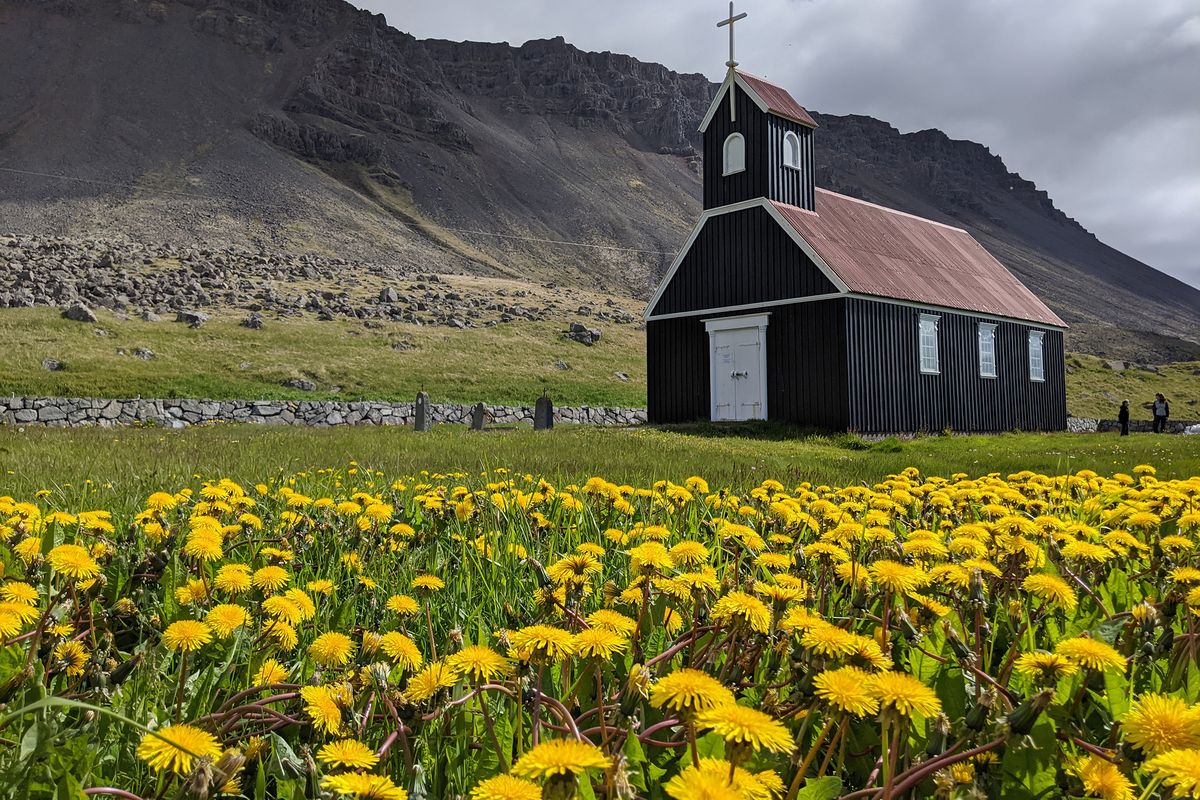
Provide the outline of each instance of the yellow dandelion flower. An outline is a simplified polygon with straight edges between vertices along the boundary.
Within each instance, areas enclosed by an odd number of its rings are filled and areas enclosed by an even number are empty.
[[[1120,721],[1125,740],[1151,756],[1170,750],[1200,747],[1200,707],[1190,705],[1178,697],[1152,693],[1142,695]]]
[[[0,586],[0,598],[8,602],[27,604],[33,604],[38,600],[39,596],[38,590],[34,587],[26,583],[18,581],[9,581]]]
[[[745,623],[750,629],[760,633],[765,633],[769,630],[771,618],[770,609],[758,598],[741,591],[733,591],[719,599],[712,609],[710,615],[715,622],[725,622],[736,620]]]
[[[876,713],[879,701],[869,692],[867,683],[871,673],[856,667],[849,666],[822,672],[814,678],[815,694],[835,709],[858,716],[864,716]]]
[[[70,677],[77,677],[82,676],[91,657],[89,652],[85,648],[82,643],[74,641],[64,641],[54,646],[53,655],[56,660],[64,662],[66,674]]]
[[[429,594],[437,592],[445,588],[445,582],[440,578],[433,575],[426,574],[416,577],[411,583],[411,588],[417,591]]]
[[[401,616],[409,616],[418,614],[421,608],[417,600],[407,595],[398,594],[390,596],[386,604],[386,608],[391,611]]]
[[[542,790],[538,785],[529,781],[509,775],[500,775],[482,781],[473,788],[470,794],[470,800],[542,800]]]
[[[320,748],[317,754],[317,759],[325,765],[350,769],[371,769],[378,763],[379,759],[371,749],[361,742],[355,739],[345,739],[329,743]]]
[[[926,717],[936,714],[941,710],[941,703],[934,691],[915,677],[906,673],[889,671],[871,674],[867,684],[868,691],[879,701],[882,710],[892,710],[904,717],[910,716],[913,712]]]
[[[566,631],[552,626],[542,625],[533,625],[521,629],[511,634],[510,654],[521,661],[541,663],[556,662],[574,654],[574,643],[572,635]]]
[[[194,620],[180,620],[169,625],[163,633],[162,642],[167,648],[174,651],[189,652],[198,650],[212,640],[212,630],[205,623]]]
[[[875,583],[891,593],[898,594],[905,594],[919,589],[928,582],[928,575],[921,569],[890,560],[880,560],[873,563],[869,568],[870,574]]]
[[[252,681],[254,685],[266,685],[286,682],[288,678],[288,672],[286,668],[274,659],[267,659],[262,664],[259,669],[255,674]]]
[[[676,711],[701,711],[715,706],[734,702],[734,698],[731,691],[714,678],[699,670],[688,668],[682,668],[664,676],[651,687],[650,704],[657,708],[666,707]]]
[[[512,767],[512,773],[519,777],[533,779],[543,779],[566,774],[583,774],[589,769],[607,769],[611,762],[599,748],[585,742],[568,739],[546,741],[527,751]]]
[[[349,660],[354,651],[354,643],[347,635],[337,632],[327,632],[317,637],[310,645],[308,650],[309,654],[317,664],[326,667],[337,667],[345,665]]]
[[[471,645],[450,656],[446,660],[456,673],[469,675],[473,681],[479,683],[490,682],[493,678],[506,676],[512,669],[510,662],[498,653],[485,645]]]
[[[86,580],[97,577],[101,571],[100,566],[85,547],[74,544],[63,544],[52,548],[47,556],[47,561],[55,571],[70,578],[78,580]]]
[[[252,574],[251,582],[255,587],[268,594],[276,592],[288,583],[290,576],[287,570],[277,565],[268,565],[257,570]]]
[[[607,609],[601,609],[590,614],[586,619],[589,625],[593,627],[604,628],[626,636],[631,635],[638,625],[635,620],[618,612]]]
[[[1087,637],[1079,637],[1060,641],[1056,646],[1054,652],[1083,667],[1090,670],[1099,671],[1110,668],[1124,670],[1126,663],[1125,657],[1121,655],[1111,646],[1101,641]]]
[[[213,607],[205,616],[205,623],[221,638],[229,637],[238,628],[246,624],[249,620],[249,615],[246,609],[234,604],[220,604]]]
[[[386,776],[350,772],[323,777],[320,786],[336,795],[348,795],[360,800],[407,800],[408,794],[403,788],[395,785],[391,778]]]
[[[320,595],[327,596],[331,595],[334,589],[334,585],[332,581],[325,579],[310,580],[306,585],[307,591]]]
[[[1037,573],[1028,576],[1022,583],[1022,587],[1031,594],[1044,602],[1051,608],[1062,609],[1067,612],[1073,612],[1077,606],[1077,597],[1075,591],[1063,580],[1057,576],[1046,573]]]
[[[628,639],[624,636],[611,630],[599,627],[587,629],[574,636],[574,651],[584,658],[594,658],[602,660],[611,660],[615,654],[625,652],[629,645]]]
[[[1091,755],[1079,761],[1074,770],[1083,784],[1086,795],[1104,800],[1134,800],[1133,786],[1116,765],[1098,756]]]
[[[443,661],[430,663],[413,675],[410,679],[404,691],[405,696],[411,701],[415,703],[423,702],[431,698],[441,690],[453,687],[462,673],[459,669]]]
[[[252,582],[249,567],[242,564],[226,564],[219,568],[214,579],[213,584],[217,590],[227,594],[237,595],[247,591],[252,587]]]
[[[414,641],[404,634],[396,631],[384,634],[379,641],[379,646],[383,651],[396,665],[401,666],[406,670],[415,670],[421,667],[424,661],[423,656]]]
[[[171,772],[181,775],[189,775],[195,758],[218,759],[222,753],[221,745],[213,735],[190,724],[177,724],[165,727],[143,736],[137,750],[138,757],[144,761],[156,772]]]
[[[685,566],[692,566],[707,562],[710,556],[708,548],[698,541],[685,541],[672,546],[668,552],[671,559],[677,564]]]
[[[726,704],[706,709],[698,713],[695,720],[698,728],[711,730],[730,743],[749,745],[755,751],[764,749],[779,753],[789,753],[794,747],[793,737],[785,726],[768,714],[751,708],[734,704]]]
[[[675,563],[666,547],[657,541],[649,541],[630,549],[627,553],[631,559],[632,566],[635,572],[648,575],[674,567]]]
[[[1077,663],[1060,654],[1044,652],[1031,652],[1020,655],[1014,663],[1014,669],[1017,673],[1031,677],[1047,683],[1055,683],[1062,678],[1068,677],[1078,672],[1079,667]]]
[[[1171,749],[1145,762],[1144,769],[1163,781],[1164,785],[1170,789],[1172,797],[1183,797],[1200,798],[1200,749]]]
[[[292,600],[283,595],[274,595],[265,599],[262,604],[263,612],[274,619],[282,621],[294,626],[303,620],[303,612]]]
[[[342,707],[339,701],[340,692],[330,686],[304,686],[300,688],[301,697],[305,705],[305,711],[318,729],[333,735],[341,734],[343,727]]]

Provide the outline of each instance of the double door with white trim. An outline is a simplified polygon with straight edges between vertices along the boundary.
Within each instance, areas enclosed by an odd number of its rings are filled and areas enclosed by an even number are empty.
[[[755,324],[737,327],[710,328],[710,372],[712,399],[711,420],[716,421],[734,421],[766,419],[766,391],[765,322],[761,325]]]

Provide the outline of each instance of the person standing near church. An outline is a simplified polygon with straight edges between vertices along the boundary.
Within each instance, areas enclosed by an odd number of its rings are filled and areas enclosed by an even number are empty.
[[[1118,415],[1118,420],[1120,424],[1120,435],[1125,436],[1129,435],[1129,422],[1130,418],[1129,399],[1123,400]]]
[[[1170,408],[1169,403],[1162,393],[1157,393],[1154,401],[1144,404],[1145,408],[1152,410],[1153,416],[1153,431],[1156,433],[1161,433],[1166,431]]]

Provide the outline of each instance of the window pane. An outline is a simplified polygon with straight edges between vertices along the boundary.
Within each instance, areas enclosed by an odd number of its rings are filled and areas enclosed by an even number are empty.
[[[981,377],[996,377],[995,336],[996,325],[980,322],[978,336],[979,348],[979,369]]]
[[[936,317],[922,316],[919,322],[919,345],[920,371],[926,373],[939,373],[939,359],[937,333],[938,321]]]

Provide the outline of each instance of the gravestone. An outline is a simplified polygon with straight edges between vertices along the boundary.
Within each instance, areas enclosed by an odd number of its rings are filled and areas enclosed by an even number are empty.
[[[431,430],[432,426],[432,420],[429,407],[429,398],[426,392],[422,391],[417,394],[414,411],[414,429],[418,432],[427,432]]]
[[[534,416],[534,430],[550,430],[553,426],[553,404],[551,398],[546,394],[544,394],[536,400]]]
[[[476,431],[481,431],[484,427],[486,412],[484,404],[480,402],[472,408],[471,417],[471,430]]]

